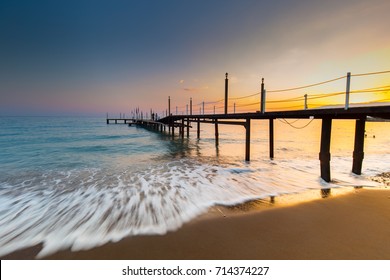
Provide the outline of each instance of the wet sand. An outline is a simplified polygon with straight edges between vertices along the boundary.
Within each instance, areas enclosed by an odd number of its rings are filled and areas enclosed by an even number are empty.
[[[237,207],[216,207],[207,215],[185,225],[180,229],[162,236],[139,236],[126,238],[116,243],[110,243],[90,250],[73,252],[66,250],[47,257],[49,259],[208,259],[304,259],[390,259],[390,189],[386,188],[379,189],[352,189],[347,194],[337,195],[333,194],[326,198],[317,198],[308,202],[292,203],[278,202],[279,198],[275,198],[276,202],[272,204],[268,202],[253,202]],[[32,259],[39,250],[41,245],[10,254],[1,259]]]

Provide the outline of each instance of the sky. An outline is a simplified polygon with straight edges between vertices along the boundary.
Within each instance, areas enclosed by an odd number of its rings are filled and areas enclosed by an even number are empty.
[[[299,0],[295,1],[279,0],[266,1],[258,0],[137,1],[133,0],[59,1],[37,1],[1,0],[0,5],[0,115],[86,115],[105,116],[107,111],[110,115],[129,114],[136,107],[146,111],[166,112],[169,95],[171,99],[171,111],[183,111],[192,97],[195,111],[204,100],[208,109],[215,105],[218,113],[221,104],[208,102],[224,99],[224,85],[225,73],[229,72],[229,105],[237,104],[237,111],[254,110],[256,106],[244,106],[258,102],[258,96],[234,101],[236,97],[252,95],[259,91],[263,77],[267,91],[267,100],[274,100],[294,98],[298,96],[345,91],[345,79],[317,88],[310,88],[304,91],[272,92],[276,90],[302,86],[345,76],[349,72],[356,74],[390,70],[390,37],[388,33],[390,25],[390,0],[339,0],[335,1]],[[390,74],[351,77],[351,90],[390,85]],[[390,92],[382,91],[378,93],[356,94],[350,98],[353,102],[364,102],[387,99]],[[290,103],[282,103],[280,108],[297,105]],[[321,101],[330,103],[339,101],[330,99]],[[270,103],[267,107],[277,106]]]

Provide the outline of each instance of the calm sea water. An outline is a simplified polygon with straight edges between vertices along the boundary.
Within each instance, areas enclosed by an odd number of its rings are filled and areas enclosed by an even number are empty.
[[[244,129],[240,127],[220,126],[220,146],[215,147],[213,126],[201,125],[201,140],[196,140],[196,132],[192,131],[189,139],[173,138],[140,128],[123,125],[106,125],[103,118],[47,118],[1,117],[0,124],[0,255],[4,255],[19,249],[43,243],[43,249],[38,256],[43,256],[62,249],[80,250],[95,247],[110,241],[117,241],[127,236],[143,234],[162,234],[178,228],[184,223],[207,211],[210,207],[217,204],[230,205],[268,196],[302,192],[307,189],[347,186],[375,186],[367,177],[390,170],[390,123],[366,123],[365,156],[362,176],[351,175],[354,127],[353,121],[334,121],[332,133],[332,175],[339,183],[325,183],[319,177],[319,153],[320,121],[315,120],[305,129],[296,129],[282,122],[275,122],[275,160],[268,159],[268,123],[264,121],[252,122],[251,163],[244,162]],[[308,123],[306,119],[293,122],[294,127],[301,127]]]

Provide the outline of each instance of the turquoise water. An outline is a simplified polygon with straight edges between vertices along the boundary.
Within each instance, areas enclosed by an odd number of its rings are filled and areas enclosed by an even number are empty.
[[[104,120],[97,118],[42,118],[38,117],[32,118],[21,118],[0,118],[0,124],[2,128],[0,134],[1,154],[0,163],[4,172],[9,173],[14,171],[35,170],[43,170],[49,168],[55,170],[69,170],[77,168],[104,167],[110,167],[114,164],[123,164],[122,160],[131,164],[135,159],[147,161],[150,157],[165,153],[168,147],[161,145],[157,150],[158,135],[151,134],[142,129],[129,130],[121,126],[107,126]]]
[[[374,185],[367,177],[390,169],[388,123],[367,123],[366,152],[362,177],[351,174],[351,157],[353,146],[353,123],[343,121],[334,123],[332,134],[332,176],[343,184],[325,183],[319,177],[319,166],[318,157],[320,122],[315,121],[305,130],[296,130],[281,122],[275,123],[275,160],[268,159],[267,122],[252,123],[251,163],[244,162],[244,129],[235,127],[220,126],[220,146],[215,148],[213,125],[202,125],[201,140],[196,139],[196,133],[192,128],[190,139],[184,139],[125,125],[107,125],[103,118],[85,118],[1,117],[0,125],[0,255],[4,255],[19,249],[42,243],[43,249],[38,256],[43,256],[62,249],[80,250],[95,247],[110,241],[117,241],[127,236],[142,234],[162,234],[177,229],[185,223],[205,212],[215,204],[230,205],[253,199],[328,187]],[[298,121],[295,125],[305,125],[305,121]]]

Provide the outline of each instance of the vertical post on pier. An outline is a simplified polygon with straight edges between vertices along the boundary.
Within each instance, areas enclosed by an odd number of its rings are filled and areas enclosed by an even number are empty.
[[[203,116],[205,113],[205,109],[204,108],[205,102],[203,100],[202,104]]]
[[[187,138],[189,138],[189,132],[190,124],[190,120],[191,119],[187,118]]]
[[[265,95],[264,82],[264,78],[262,78],[261,88],[260,99],[261,97],[260,102],[260,112],[263,113],[265,112]]]
[[[170,95],[168,98],[168,116],[172,115],[171,114],[170,106],[171,104]]]
[[[261,106],[262,104],[262,113],[265,113],[265,104],[266,100],[265,102],[266,98],[266,89],[264,89],[263,93],[263,97],[262,101],[263,99]]]
[[[192,115],[192,96],[190,99],[190,115]]]
[[[172,138],[174,138],[174,129],[175,125],[173,121],[171,125],[172,133]]]
[[[218,119],[215,119],[215,143],[217,147],[219,144],[219,138],[218,123]]]
[[[197,138],[200,139],[200,118],[198,118],[197,121]]]
[[[185,120],[186,119],[182,118],[181,131],[181,137],[184,138],[184,134]]]
[[[307,97],[308,97],[306,93],[304,96],[304,110],[307,110],[308,108],[307,101]]]
[[[331,131],[332,123],[332,119],[330,118],[323,118],[322,120],[321,139],[321,143],[319,157],[320,160],[321,178],[327,182],[331,182],[330,165],[331,156],[330,153]]]
[[[347,110],[349,109],[349,102],[350,88],[350,84],[351,74],[349,71],[347,74],[346,92],[345,107],[344,109]]]
[[[245,127],[246,131],[245,154],[245,161],[250,161],[250,118],[247,118],[246,121]]]
[[[226,73],[225,76],[225,104],[224,113],[227,114],[228,114],[228,73]]]
[[[273,159],[274,157],[274,120],[275,119],[271,118],[269,120],[269,151],[270,159]]]
[[[365,124],[366,120],[367,119],[364,118],[357,120],[356,119],[355,132],[354,148],[353,155],[353,161],[352,172],[358,175],[361,175],[362,165],[363,160],[364,156],[364,148],[365,128]]]
[[[109,124],[108,112],[107,111],[106,118],[106,123]]]

